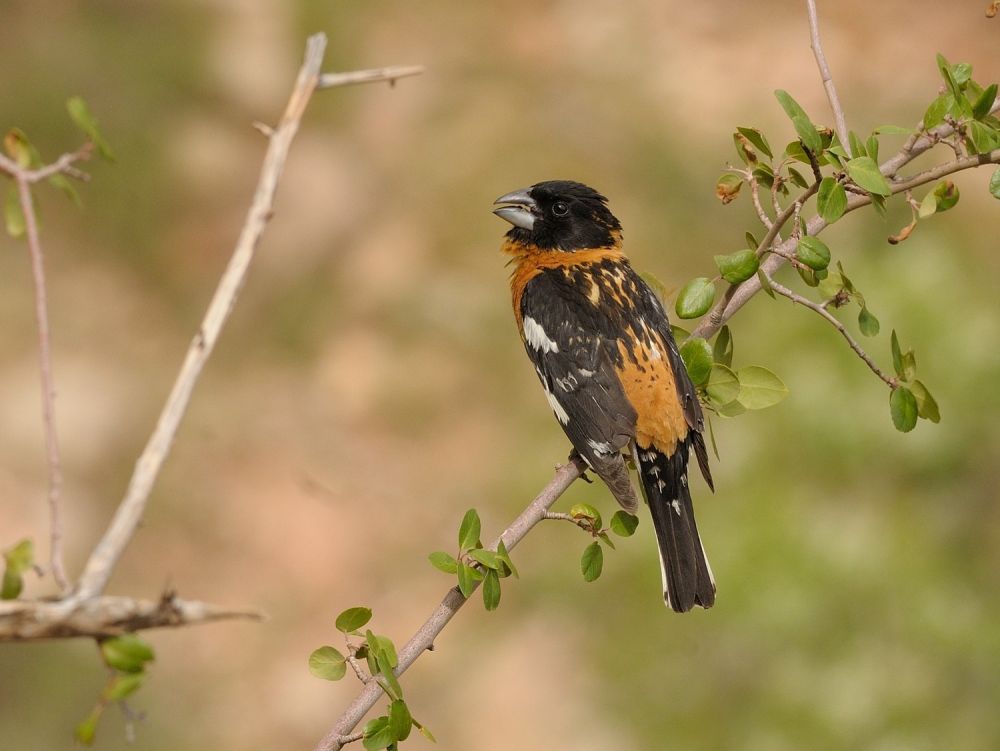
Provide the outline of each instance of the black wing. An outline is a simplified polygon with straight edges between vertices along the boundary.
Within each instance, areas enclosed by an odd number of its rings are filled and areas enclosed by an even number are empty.
[[[606,483],[624,507],[634,509],[637,504],[620,452],[634,436],[636,413],[626,397],[600,334],[601,327],[594,319],[595,309],[579,297],[580,293],[561,278],[561,272],[541,274],[529,281],[521,298],[522,334],[527,352],[534,365],[554,414],[576,450]]]

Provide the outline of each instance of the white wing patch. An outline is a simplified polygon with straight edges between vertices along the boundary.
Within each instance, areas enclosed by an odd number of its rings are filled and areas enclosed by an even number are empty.
[[[523,331],[525,340],[533,349],[545,353],[550,352],[559,353],[559,348],[557,342],[548,337],[542,326],[533,318],[526,316],[523,319]]]
[[[609,455],[613,452],[611,446],[608,442],[599,442],[592,439],[588,439],[587,443],[592,450],[599,456],[604,456]]]
[[[567,412],[545,385],[544,380],[543,381],[543,388],[545,392],[546,398],[559,422],[563,425],[567,425],[570,419]]]

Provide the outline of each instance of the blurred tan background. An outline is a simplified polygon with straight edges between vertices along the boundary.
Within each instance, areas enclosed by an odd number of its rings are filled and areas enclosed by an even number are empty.
[[[436,603],[449,581],[425,562],[428,551],[452,548],[461,513],[476,505],[490,538],[545,484],[568,450],[515,335],[499,241],[506,226],[489,213],[495,196],[545,178],[578,178],[609,194],[635,263],[673,287],[713,269],[712,254],[737,250],[753,222],[746,196],[724,209],[712,194],[736,125],[760,125],[778,149],[793,136],[771,92],[785,87],[819,123],[831,120],[809,47],[804,3],[564,2],[173,2],[6,0],[0,7],[0,127],[21,126],[50,159],[79,143],[63,104],[74,93],[86,98],[119,156],[116,166],[94,163],[82,213],[50,189],[39,192],[50,285],[70,570],[76,571],[115,507],[243,221],[265,144],[250,122],[278,118],[310,32],[330,35],[327,70],[422,62],[428,73],[401,83],[322,92],[311,105],[279,191],[277,210],[245,292],[198,389],[144,523],[111,584],[113,592],[151,597],[170,585],[185,596],[268,612],[269,620],[149,634],[159,657],[134,706],[147,712],[135,749],[311,748],[357,691],[356,683],[329,684],[310,677],[305,658],[315,646],[336,641],[332,617],[348,605],[372,606],[376,629],[402,643]],[[737,364],[765,364],[786,379],[792,395],[775,409],[717,423],[716,495],[698,483],[699,521],[720,587],[717,607],[681,617],[665,611],[649,521],[607,558],[602,580],[584,584],[577,565],[586,537],[564,524],[537,530],[515,554],[523,578],[506,584],[497,614],[471,603],[404,680],[412,709],[447,749],[994,749],[1000,747],[1000,512],[997,507],[1000,315],[996,300],[1000,212],[983,171],[958,176],[962,202],[894,248],[884,238],[908,221],[908,210],[853,215],[824,236],[882,322],[883,335],[865,344],[887,366],[891,327],[917,351],[921,375],[939,401],[944,421],[898,435],[889,420],[886,391],[829,327],[807,312],[760,296],[733,320]],[[984,19],[985,0],[949,2],[820,2],[826,49],[851,126],[863,135],[883,123],[915,124],[940,85],[933,54],[971,63],[983,84],[999,78],[1000,19]],[[29,266],[24,245],[0,238],[0,547],[30,535],[47,554],[44,465]],[[105,680],[91,642],[0,647],[0,749],[64,749]],[[111,711],[99,729],[98,748],[125,748],[121,718]],[[560,503],[586,500],[613,511],[603,488],[578,485]]]

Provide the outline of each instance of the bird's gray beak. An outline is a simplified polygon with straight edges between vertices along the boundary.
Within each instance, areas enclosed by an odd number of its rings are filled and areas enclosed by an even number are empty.
[[[532,230],[535,220],[535,211],[538,205],[529,193],[530,187],[511,192],[496,199],[494,205],[501,204],[498,208],[494,209],[493,213],[517,227],[528,230]]]

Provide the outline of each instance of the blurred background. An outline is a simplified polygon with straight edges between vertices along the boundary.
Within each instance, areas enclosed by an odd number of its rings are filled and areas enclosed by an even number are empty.
[[[201,2],[6,0],[0,8],[0,127],[20,126],[48,159],[80,143],[63,105],[75,93],[86,98],[118,156],[117,165],[93,163],[81,212],[53,190],[38,191],[50,289],[69,568],[76,572],[116,506],[242,224],[266,144],[250,122],[277,120],[311,32],[326,31],[328,71],[420,62],[428,68],[418,79],[319,93],[310,106],[279,190],[277,208],[247,287],[198,388],[142,527],[112,581],[111,592],[154,598],[168,585],[187,597],[267,612],[264,624],[236,622],[148,634],[159,657],[134,706],[146,712],[135,749],[311,748],[358,691],[354,681],[329,684],[309,676],[305,658],[321,643],[339,645],[332,618],[349,605],[372,606],[375,629],[403,643],[451,583],[425,561],[427,552],[452,549],[461,514],[476,506],[491,539],[549,479],[568,449],[515,334],[500,240],[507,226],[489,213],[495,196],[542,179],[573,177],[608,194],[635,264],[675,289],[692,276],[715,273],[711,255],[736,251],[755,222],[746,196],[724,208],[712,194],[737,124],[762,127],[779,150],[793,135],[771,91],[787,88],[819,123],[832,120],[810,50],[804,3],[569,2],[437,3],[208,0]],[[699,522],[720,588],[717,607],[681,617],[665,611],[649,520],[606,559],[604,577],[587,585],[578,571],[586,536],[563,523],[537,529],[514,554],[522,579],[505,584],[500,611],[486,615],[477,597],[403,680],[412,710],[446,749],[994,749],[1000,747],[1000,511],[997,503],[1000,312],[996,300],[1000,206],[985,190],[991,169],[957,176],[963,198],[956,210],[930,219],[899,247],[884,240],[909,221],[909,210],[895,204],[887,221],[860,211],[823,235],[883,324],[881,336],[863,343],[888,368],[890,328],[917,351],[920,373],[939,401],[943,420],[902,436],[891,427],[886,391],[830,327],[808,312],[759,296],[732,320],[737,365],[763,364],[784,377],[792,395],[773,410],[717,421],[716,494],[696,483]],[[985,0],[937,3],[841,1],[820,3],[823,37],[850,126],[863,135],[882,123],[916,124],[940,85],[933,54],[972,63],[977,81],[997,81],[1000,21],[984,18]],[[32,291],[26,246],[2,236],[0,251],[0,548],[30,536],[47,556],[47,520]],[[65,749],[106,679],[91,642],[0,647],[0,749]],[[583,501],[614,511],[604,487],[573,485],[557,508]],[[99,730],[98,748],[125,748],[122,719],[111,710]],[[30,580],[27,595],[51,593],[48,581]],[[842,314],[856,332],[856,308]]]

